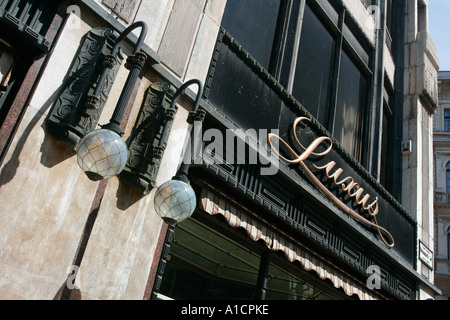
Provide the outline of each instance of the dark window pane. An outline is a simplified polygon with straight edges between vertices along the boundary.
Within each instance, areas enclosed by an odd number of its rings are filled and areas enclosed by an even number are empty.
[[[349,43],[353,49],[358,55],[365,64],[366,66],[369,65],[370,59],[369,55],[368,53],[357,39],[353,33],[347,25],[344,25],[343,32],[343,34],[345,38]]]
[[[300,277],[282,269],[274,264],[272,262],[269,266],[269,274],[266,295],[266,300],[335,300],[332,297],[323,291],[317,288]]]
[[[393,150],[392,145],[393,140],[392,133],[393,121],[392,117],[387,110],[386,106],[383,113],[382,132],[382,144],[381,157],[380,178],[380,182],[389,192],[392,188],[393,179],[392,170],[392,161],[390,161]]]
[[[335,8],[329,1],[330,0],[317,0],[317,1],[320,6],[324,11],[328,17],[333,23],[337,28],[339,24],[339,14],[337,10]]]
[[[303,23],[297,63],[292,94],[315,118],[325,126],[327,126],[328,110],[331,88],[332,63],[335,44],[334,39],[308,6],[306,6]]]
[[[444,123],[445,127],[445,131],[450,131],[450,110],[446,110],[445,113]]]
[[[446,177],[446,181],[447,193],[450,193],[450,161],[447,165]]]
[[[342,54],[337,102],[335,116],[334,136],[343,146],[346,150],[358,160],[360,160],[361,156],[362,124],[366,95],[367,82],[358,69],[343,50]]]
[[[272,49],[274,42],[275,35],[281,0],[264,0],[264,6],[261,0],[228,0],[222,22],[222,27],[226,29],[261,65],[267,69],[269,68]]]
[[[194,220],[190,219],[177,226],[175,230],[174,238],[169,251],[170,258],[165,269],[160,289],[160,294],[174,299],[187,300],[207,300],[211,299],[220,300],[226,299],[245,300],[254,299],[260,261],[260,256],[256,254],[214,230]]]
[[[448,230],[448,260],[450,260],[450,227]]]

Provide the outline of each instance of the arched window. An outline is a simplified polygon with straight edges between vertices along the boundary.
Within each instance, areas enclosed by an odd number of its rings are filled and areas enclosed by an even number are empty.
[[[446,187],[447,193],[450,193],[450,161],[448,164],[447,162],[446,171]]]

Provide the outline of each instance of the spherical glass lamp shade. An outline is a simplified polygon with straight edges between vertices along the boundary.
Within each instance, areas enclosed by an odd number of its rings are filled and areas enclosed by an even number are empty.
[[[196,198],[195,193],[191,186],[183,181],[175,180],[170,180],[161,185],[156,191],[154,199],[155,209],[157,213],[167,224],[172,225],[183,221],[189,218],[193,213],[196,207]]]
[[[77,162],[81,169],[85,172],[89,179],[96,181],[107,179],[117,175],[122,171],[128,160],[128,148],[121,136],[113,131],[105,129],[99,129],[87,134],[79,143],[77,147]]]

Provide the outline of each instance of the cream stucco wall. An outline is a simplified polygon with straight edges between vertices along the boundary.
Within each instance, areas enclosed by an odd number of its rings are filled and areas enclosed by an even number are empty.
[[[78,167],[74,152],[68,150],[45,132],[45,119],[57,95],[58,88],[63,84],[83,36],[93,28],[103,24],[81,7],[82,11],[71,14],[70,21],[63,31],[7,154],[0,171],[0,218],[0,298],[5,299],[53,299],[66,283],[68,276],[75,270],[73,265],[96,194],[101,183],[90,181]],[[77,271],[75,283],[83,299],[142,299],[149,275],[157,243],[163,223],[153,210],[153,191],[146,197],[125,186],[116,177],[108,180],[88,243],[80,266],[75,266]],[[174,71],[173,75],[181,81],[193,78],[205,79],[212,53],[226,0],[199,0],[198,8],[186,7],[184,1],[143,1],[136,13],[136,20],[145,20],[149,26],[146,44],[156,52],[161,52],[163,66]],[[190,103],[180,98],[181,102],[157,179],[159,185],[175,175],[188,125],[186,121]],[[146,91],[153,81],[162,81],[150,67],[138,85],[136,97],[125,132],[124,139],[128,137],[136,120]],[[128,74],[127,70],[122,66],[117,76],[100,120],[98,124],[105,124],[109,121]],[[169,28],[183,27],[174,18],[170,27],[170,17],[176,13],[182,22],[197,15],[188,38],[173,38]],[[181,43],[186,50],[176,50]],[[125,55],[132,48],[124,47]]]
[[[86,16],[74,29],[69,28],[65,29],[49,63],[50,67],[43,75],[0,170],[0,212],[1,216],[0,233],[0,295],[1,299],[52,299],[66,280],[68,270],[71,266],[96,190],[96,184],[89,183],[84,175],[78,168],[73,152],[68,151],[49,136],[44,129],[45,118],[68,71],[78,47],[80,38],[97,23]]]

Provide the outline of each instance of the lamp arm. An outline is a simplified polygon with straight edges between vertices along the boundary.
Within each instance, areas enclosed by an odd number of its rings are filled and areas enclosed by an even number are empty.
[[[116,55],[119,49],[120,45],[120,44],[134,29],[141,28],[141,32],[137,42],[134,49],[133,54],[135,54],[141,50],[144,41],[148,31],[148,27],[146,23],[142,21],[139,21],[134,23],[125,29],[120,35],[117,39],[111,53],[112,55]]]
[[[203,85],[201,81],[197,79],[191,79],[183,84],[176,92],[174,95],[170,108],[174,109],[178,99],[181,94],[190,86],[194,84],[198,85],[198,91],[197,95],[192,112],[196,112],[198,109],[199,104],[203,93]]]
[[[190,113],[192,115],[197,113],[203,92],[203,85],[201,81],[197,79],[193,79],[186,82],[179,88],[175,94],[171,104],[170,108],[174,109],[178,98],[186,89],[188,87],[194,84],[198,85],[198,90],[193,109]],[[189,184],[188,173],[190,166],[190,159],[185,159],[187,154],[186,155],[186,149],[183,157],[183,161],[175,176],[172,178],[175,180],[179,180],[185,182]],[[195,139],[195,134],[202,128],[196,128],[193,121],[188,120],[191,124],[190,137],[191,143],[190,145],[192,150],[192,143]],[[167,130],[164,128],[163,132]],[[192,151],[190,152],[191,156],[192,156]]]
[[[120,34],[115,43],[112,49],[110,56],[114,58],[117,54],[119,50],[121,42],[131,33],[134,29],[141,28],[141,31],[137,42],[133,52],[133,55],[140,51],[148,31],[148,27],[146,23],[142,21],[139,21],[134,23],[128,27]],[[107,64],[105,64],[104,68],[101,75],[97,85],[93,94],[94,97],[98,97],[100,93],[107,75],[108,70],[109,68]]]
[[[135,23],[126,29],[119,37],[112,51],[113,56],[118,49],[120,43],[127,35],[129,33],[136,28],[141,27],[142,29],[139,39],[132,54],[128,58],[125,66],[130,70],[125,84],[118,101],[110,122],[102,128],[112,130],[121,135],[123,134],[121,131],[120,126],[124,113],[132,94],[137,80],[144,66],[147,57],[146,54],[140,51],[147,32],[147,25],[141,21]]]

